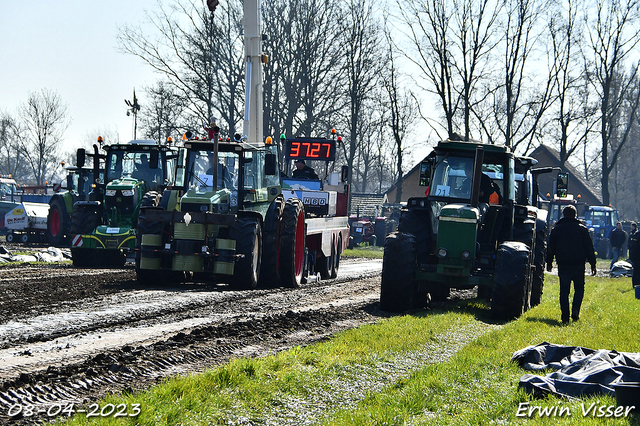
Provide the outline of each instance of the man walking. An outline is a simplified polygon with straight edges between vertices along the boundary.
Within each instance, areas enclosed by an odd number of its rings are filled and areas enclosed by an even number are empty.
[[[558,266],[558,274],[560,285],[560,295],[559,299],[561,311],[561,319],[563,324],[569,323],[569,297],[571,282],[574,282],[574,294],[571,312],[571,317],[576,322],[579,318],[580,309],[584,294],[585,278],[585,261],[590,263],[592,276],[596,274],[596,259],[593,244],[586,226],[576,219],[577,211],[574,206],[570,205],[563,209],[563,218],[559,220],[551,232],[547,252],[547,271],[551,272],[554,255]]]
[[[619,259],[623,244],[627,241],[627,234],[622,228],[621,222],[616,222],[616,228],[611,231],[609,235],[609,238],[612,248],[613,257],[610,266],[610,271],[613,267],[613,266]]]
[[[640,285],[640,233],[637,229],[636,223],[632,222],[631,227],[631,233],[629,237],[629,259],[633,266],[632,286]]]

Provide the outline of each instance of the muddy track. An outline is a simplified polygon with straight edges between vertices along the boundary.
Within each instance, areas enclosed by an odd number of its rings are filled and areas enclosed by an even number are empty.
[[[308,283],[297,289],[260,289],[252,291],[231,291],[224,285],[187,284],[177,287],[144,288],[138,284],[132,267],[116,270],[84,270],[66,266],[45,266],[13,265],[0,268],[0,307],[5,314],[0,320],[0,424],[35,424],[55,418],[56,410],[72,405],[77,409],[110,392],[129,392],[145,388],[168,376],[202,370],[240,356],[261,356],[298,345],[304,345],[324,339],[341,330],[376,321],[387,315],[378,311],[380,261],[354,260],[343,259],[338,279]]]

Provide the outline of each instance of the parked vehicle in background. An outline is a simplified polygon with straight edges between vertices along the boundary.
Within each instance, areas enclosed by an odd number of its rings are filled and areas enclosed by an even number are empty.
[[[618,211],[610,206],[589,206],[586,212],[584,218],[593,240],[596,253],[597,256],[604,259],[608,259],[612,258],[612,249],[609,237],[610,232],[615,228],[619,218]]]

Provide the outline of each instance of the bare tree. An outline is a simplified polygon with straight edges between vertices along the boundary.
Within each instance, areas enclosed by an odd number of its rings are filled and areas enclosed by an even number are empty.
[[[446,123],[447,137],[456,132],[458,127],[462,127],[465,139],[470,139],[472,127],[471,117],[475,102],[482,101],[482,97],[476,93],[476,85],[489,74],[490,53],[499,40],[496,23],[504,1],[482,0],[436,0],[416,2],[397,2],[402,18],[403,27],[408,28],[412,49],[404,52],[405,56],[419,68],[430,84],[427,90],[437,95]],[[436,131],[438,126],[433,126]]]
[[[639,60],[625,72],[626,67],[640,40],[639,10],[640,4],[639,0],[615,1],[597,0],[593,9],[589,9],[585,16],[588,33],[588,48],[587,59],[593,71],[589,74],[592,85],[597,94],[600,103],[601,163],[601,180],[602,200],[605,205],[610,203],[609,179],[621,152],[628,140],[633,121],[637,119],[637,112],[640,99],[640,80],[638,72]]]
[[[144,136],[163,143],[170,136],[176,137],[183,133],[181,129],[193,128],[194,122],[189,125],[185,125],[185,119],[183,115],[186,108],[185,101],[182,97],[178,95],[172,86],[161,81],[157,81],[155,86],[145,88],[145,92],[150,96],[141,112],[141,125]]]
[[[548,6],[547,0],[508,0],[503,24],[504,34],[502,45],[503,62],[501,69],[502,80],[499,84],[493,102],[493,117],[501,137],[507,145],[515,149],[521,144],[526,142],[525,152],[530,149],[543,115],[551,105],[553,98],[552,93],[554,81],[552,69],[541,75],[539,63],[534,56],[543,28],[540,24],[541,16]]]
[[[341,101],[341,54],[340,32],[341,11],[337,0],[308,0],[298,1],[267,0],[262,2],[262,8],[264,27],[268,29],[268,41],[265,45],[270,56],[270,63],[265,69],[264,91],[265,97],[264,109],[266,134],[278,134],[283,133],[289,137],[325,135],[332,126],[333,118],[343,105]]]
[[[362,171],[361,178],[362,192],[366,189],[369,168],[372,161],[372,143],[373,136],[371,130],[375,128],[370,111],[364,107],[373,100],[370,96],[379,80],[379,75],[382,61],[380,55],[380,24],[376,18],[372,3],[368,0],[350,0],[346,5],[344,25],[340,43],[343,47],[347,104],[349,113],[346,117],[349,131],[348,138],[349,143],[345,155],[349,171],[348,182],[352,183],[356,151],[360,150],[362,164],[358,169]]]
[[[405,138],[418,117],[418,110],[415,99],[407,89],[402,87],[399,73],[394,55],[393,45],[391,41],[391,35],[387,32],[388,48],[388,71],[383,75],[385,89],[387,93],[390,118],[389,124],[392,134],[395,147],[395,151],[397,179],[396,183],[397,189],[395,202],[400,203],[402,198],[403,156],[407,148]]]
[[[231,134],[235,133],[236,126],[242,116],[242,97],[244,93],[244,57],[240,21],[242,14],[242,7],[239,0],[225,1],[216,10],[215,19],[212,20],[205,0],[175,0],[167,10],[159,1],[157,12],[147,12],[149,22],[160,36],[153,40],[139,27],[127,26],[121,27],[118,39],[121,50],[139,57],[167,80],[176,90],[198,121],[207,123],[211,116],[217,115],[222,119],[219,125],[226,123],[227,131]]]
[[[69,124],[67,113],[68,108],[57,93],[44,89],[37,93],[31,93],[26,103],[20,107],[20,121],[18,127],[18,138],[20,151],[27,162],[37,185],[42,185],[48,179],[54,176],[58,167],[58,151],[64,134]]]
[[[597,116],[597,106],[590,97],[591,93],[587,86],[586,71],[581,65],[581,30],[578,9],[575,4],[574,0],[566,0],[562,4],[550,8],[549,31],[550,40],[549,47],[550,62],[553,71],[555,99],[551,123],[552,131],[556,131],[558,136],[554,138],[559,148],[560,161],[562,165],[583,145],[587,144],[598,121]]]
[[[18,181],[26,179],[29,173],[21,153],[19,142],[17,135],[17,124],[15,118],[6,112],[0,113],[0,175],[10,175]]]

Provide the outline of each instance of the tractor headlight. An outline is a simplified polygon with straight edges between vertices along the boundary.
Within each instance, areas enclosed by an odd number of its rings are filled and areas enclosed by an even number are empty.
[[[134,194],[134,190],[132,189],[128,189],[130,190],[122,190],[122,195],[126,197],[129,196],[133,196]]]
[[[466,250],[463,250],[461,254],[462,259],[464,259],[466,260],[470,258],[471,256],[471,255],[470,251]]]
[[[115,196],[116,194],[116,190],[109,189],[111,190],[106,190],[106,196]]]
[[[447,256],[447,250],[444,248],[439,248],[437,253],[439,257],[444,258]]]

